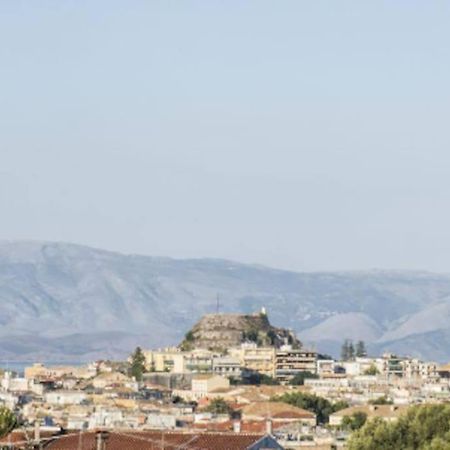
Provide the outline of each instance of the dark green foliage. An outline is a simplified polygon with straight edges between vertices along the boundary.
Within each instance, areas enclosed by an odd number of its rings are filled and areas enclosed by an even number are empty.
[[[270,376],[263,374],[262,373],[259,377],[259,383],[257,384],[268,385],[278,385],[280,384],[278,380]]]
[[[317,355],[317,359],[320,360],[333,360],[333,357],[331,355],[319,353]]]
[[[274,346],[276,342],[276,334],[273,330],[269,330],[267,334],[267,338],[269,339],[270,345]]]
[[[416,406],[409,409],[407,413],[396,422],[388,423],[379,418],[368,421],[363,427],[353,433],[349,440],[348,445],[349,450],[450,450],[450,405],[446,404],[435,405]]]
[[[288,383],[291,385],[304,385],[304,380],[307,379],[317,379],[319,375],[310,372],[308,371],[304,371],[306,372],[301,372],[295,375],[293,379]]]
[[[193,342],[195,338],[193,333],[192,331],[188,331],[185,336],[185,340],[188,342]]]
[[[278,385],[280,384],[278,380],[272,377],[267,375],[254,372],[247,376],[243,379],[230,378],[230,383],[234,385],[238,385],[242,384],[247,385]]]
[[[258,338],[258,331],[255,329],[251,329],[244,333],[244,339],[249,341],[256,342],[257,342]]]
[[[352,341],[349,341],[348,352],[348,358],[349,360],[353,360],[355,356],[355,349]]]
[[[183,403],[183,398],[177,395],[176,395],[172,397],[172,403],[175,404]]]
[[[346,339],[343,344],[341,348],[341,360],[344,361],[348,361],[350,358],[350,347],[351,341],[347,339]]]
[[[210,412],[214,414],[231,414],[233,413],[233,409],[228,405],[224,399],[219,397],[212,400],[209,405],[205,408],[205,411]]]
[[[364,341],[361,340],[357,342],[356,347],[356,357],[365,357],[367,356],[367,352],[366,347]]]
[[[248,379],[248,383],[254,385],[279,385],[279,381],[274,378],[270,376],[263,374],[257,373],[253,373]]]
[[[0,406],[0,438],[3,437],[13,430],[17,424],[17,419],[13,412],[7,408],[3,406]]]
[[[367,375],[375,375],[379,374],[379,372],[375,365],[373,363],[369,368],[365,370],[364,374]]]
[[[367,419],[367,415],[363,412],[356,412],[349,416],[344,416],[342,422],[342,428],[348,430],[354,431],[359,429],[366,423]]]
[[[346,339],[343,344],[341,348],[341,360],[344,361],[354,360],[355,356],[359,356],[356,351],[352,341],[348,339]],[[365,352],[365,346],[364,349],[360,349],[360,350]]]
[[[333,404],[326,399],[315,395],[299,392],[292,393],[286,393],[273,399],[273,400],[285,402],[294,406],[308,410],[316,414],[318,422],[322,424],[329,422],[329,415],[335,412],[348,407],[348,403],[341,401]]]
[[[382,396],[375,399],[369,401],[368,403],[374,405],[389,405],[393,404],[393,401],[388,399],[386,396]]]
[[[130,375],[134,377],[137,381],[141,381],[143,374],[145,371],[145,357],[140,347],[137,347],[131,356]]]

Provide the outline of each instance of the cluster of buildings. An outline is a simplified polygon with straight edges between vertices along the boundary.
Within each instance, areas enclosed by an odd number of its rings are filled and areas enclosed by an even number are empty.
[[[125,362],[99,361],[83,365],[50,367],[38,363],[26,367],[23,374],[0,372],[0,404],[14,411],[19,419],[20,427],[0,439],[0,448],[16,449],[139,450],[195,449],[200,450],[268,449],[329,450],[343,448],[350,432],[346,425],[353,417],[380,418],[389,421],[397,420],[413,404],[450,401],[450,365],[442,367],[434,363],[388,354],[375,358],[357,357],[342,361],[327,358],[305,348],[287,331],[270,327],[265,311],[255,315],[214,315],[206,317],[197,328],[197,340],[193,333],[188,333],[185,345],[157,350],[144,350]],[[326,398],[331,409],[325,414],[307,403],[289,402],[287,398]],[[242,324],[251,331],[239,329]]]
[[[288,383],[297,375],[304,372],[317,373],[317,352],[294,348],[290,345],[286,345],[276,348],[272,346],[262,348],[253,342],[246,342],[237,347],[229,348],[224,352],[220,352],[203,349],[195,349],[191,351],[182,351],[176,347],[157,350],[144,351],[147,369],[151,371],[180,374],[193,372],[198,373],[211,373],[223,376],[235,381],[245,381],[257,375],[261,375],[272,378],[277,382],[284,384]]]
[[[344,417],[362,413],[367,417],[380,417],[386,420],[396,420],[413,404],[450,401],[450,367],[389,354],[376,358],[362,357],[347,361],[323,360],[313,351],[288,347],[259,347],[254,344],[246,343],[220,353],[203,349],[184,351],[174,348],[144,351],[146,371],[140,381],[129,376],[127,363],[101,361],[81,366],[48,367],[37,363],[24,369],[24,374],[3,373],[0,382],[0,402],[17,413],[23,426],[0,441],[0,446],[13,449],[38,448],[95,448],[99,449],[118,448],[113,442],[127,439],[134,442],[129,448],[170,448],[169,441],[180,442],[180,448],[190,448],[188,442],[198,442],[207,438],[216,443],[211,447],[195,446],[191,448],[240,448],[237,440],[234,447],[226,447],[222,438],[236,439],[241,436],[244,448],[310,449],[321,450],[343,447],[348,433],[342,427]],[[333,403],[345,401],[349,407],[331,414],[328,424],[319,424],[315,413],[280,401],[280,395],[296,392],[311,394],[325,398]],[[209,407],[216,401],[225,402],[228,411],[215,411]],[[298,374],[308,374],[301,385],[295,385]],[[76,441],[78,446],[71,447],[66,443]]]

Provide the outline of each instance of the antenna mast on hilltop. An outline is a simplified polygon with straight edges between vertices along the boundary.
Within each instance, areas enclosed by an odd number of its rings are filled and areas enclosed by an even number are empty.
[[[216,314],[219,314],[220,306],[220,296],[218,292],[216,295]]]

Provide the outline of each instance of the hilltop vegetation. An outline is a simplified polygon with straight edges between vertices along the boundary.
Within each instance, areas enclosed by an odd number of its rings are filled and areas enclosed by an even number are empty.
[[[210,314],[203,316],[200,320],[191,330],[186,333],[185,338],[180,345],[180,349],[187,350],[195,348],[201,348],[213,350],[223,351],[231,347],[235,347],[245,342],[254,343],[260,346],[272,346],[279,347],[284,344],[289,344],[295,347],[300,347],[300,343],[294,334],[288,330],[274,327],[270,323],[266,313],[257,313],[255,314]]]

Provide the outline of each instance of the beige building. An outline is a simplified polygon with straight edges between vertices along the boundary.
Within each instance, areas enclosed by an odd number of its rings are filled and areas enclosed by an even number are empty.
[[[233,348],[229,350],[230,357],[237,358],[240,362],[240,364],[243,368],[273,377],[274,375],[275,349],[272,347],[257,347],[256,344],[244,344],[238,348]]]
[[[376,417],[381,418],[387,421],[395,421],[408,410],[408,406],[398,405],[360,405],[358,406],[354,406],[341,410],[330,415],[330,425],[335,426],[340,426],[344,417],[346,416],[350,417],[356,413],[362,413],[366,414],[368,420]]]
[[[116,386],[125,385],[133,381],[127,376],[119,372],[105,372],[98,375],[93,379],[92,384],[96,389],[103,389],[109,386]]]
[[[224,377],[220,376],[201,374],[203,375],[197,375],[192,378],[192,385],[191,390],[194,398],[198,399],[206,397],[210,394],[228,390],[230,387],[230,383],[228,379]]]
[[[212,371],[212,365],[213,353],[207,350],[202,349],[198,349],[188,352],[183,352],[176,348],[168,348],[166,349],[153,351],[149,350],[143,352],[146,359],[146,366],[147,370],[157,372],[183,373],[190,372],[199,373]]]
[[[48,367],[40,363],[36,363],[24,369],[24,377],[28,379],[53,379],[70,376],[77,378],[86,379],[90,378],[96,375],[97,372],[94,366],[54,366]]]
[[[275,358],[275,378],[279,380],[282,383],[287,383],[299,373],[308,372],[315,374],[317,371],[317,352],[300,349],[293,349],[288,346],[276,351]]]

